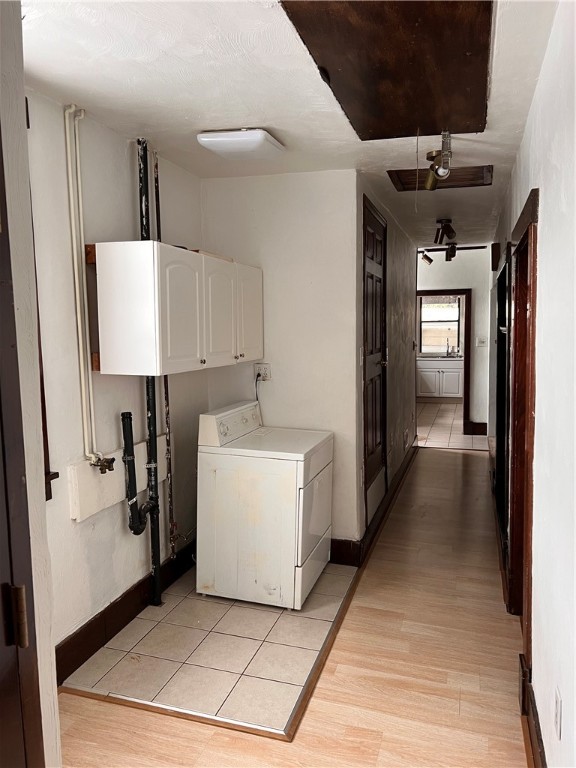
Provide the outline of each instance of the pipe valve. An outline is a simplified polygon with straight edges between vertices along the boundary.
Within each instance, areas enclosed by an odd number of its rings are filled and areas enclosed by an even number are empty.
[[[91,465],[98,468],[101,474],[105,475],[107,471],[113,471],[114,467],[115,457],[105,457],[99,456]]]

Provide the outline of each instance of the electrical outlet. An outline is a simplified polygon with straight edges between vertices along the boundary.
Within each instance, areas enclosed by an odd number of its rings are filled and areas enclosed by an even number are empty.
[[[271,380],[271,365],[268,363],[260,363],[254,365],[254,373],[256,377],[260,373],[261,378],[259,380],[263,382]]]
[[[562,700],[560,692],[558,688],[556,688],[555,693],[554,725],[555,729],[558,740],[561,740],[562,734]]]

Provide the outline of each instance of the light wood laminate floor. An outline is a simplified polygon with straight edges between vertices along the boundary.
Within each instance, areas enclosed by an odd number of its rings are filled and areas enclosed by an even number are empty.
[[[519,621],[506,613],[502,600],[488,473],[488,453],[429,449],[418,454],[370,558],[294,741],[286,743],[77,696],[60,694],[64,766],[134,767],[155,766],[244,766],[251,768],[274,766],[372,766],[416,768],[433,766],[507,768],[526,765],[517,696],[518,660],[521,644]]]

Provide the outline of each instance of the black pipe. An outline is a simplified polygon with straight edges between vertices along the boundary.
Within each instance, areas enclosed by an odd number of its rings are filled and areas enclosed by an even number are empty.
[[[157,441],[152,439],[153,435],[156,439],[157,431],[156,408],[156,386],[155,377],[149,376],[146,379],[147,426],[148,430],[147,459],[148,485],[149,501],[158,503],[157,451]]]
[[[137,139],[138,155],[139,193],[140,240],[150,240],[149,196],[148,169],[148,152],[146,139]]]
[[[171,430],[170,415],[169,382],[168,376],[164,375],[163,379],[164,387],[164,402],[166,433],[167,495],[167,503],[169,523],[169,532],[170,554],[171,559],[176,558],[176,548],[175,544],[178,537],[177,530],[177,525],[174,517],[173,496],[172,464],[171,459]],[[161,243],[161,216],[158,154],[154,150],[153,157],[154,195],[156,228],[156,239]]]
[[[156,396],[155,377],[149,376],[146,379],[147,420],[148,431],[147,450],[148,498],[142,508],[145,514],[150,514],[151,527],[152,590],[151,605],[161,605],[161,591],[160,570],[161,562],[158,487],[156,411]],[[140,234],[141,240],[150,240],[150,211],[148,165],[148,149],[146,139],[138,139],[139,200],[140,204]]]
[[[156,237],[157,241],[161,242],[161,226],[160,203],[159,178],[159,170],[158,155],[155,150],[153,154],[154,160],[153,166],[154,184],[155,216],[156,220]]]
[[[155,377],[149,376],[146,380],[147,420],[148,430],[147,453],[148,491],[148,501],[143,505],[150,518],[152,568],[151,572],[153,581],[151,605],[161,605],[161,593],[160,570],[161,560],[160,541],[158,484],[157,445],[156,398]]]
[[[129,520],[129,528],[133,534],[138,535],[142,534],[146,527],[146,512],[139,507],[137,500],[137,490],[135,466],[132,421],[132,412],[123,412],[121,415],[124,450],[123,451],[123,461],[125,466],[126,480],[126,496],[130,513]]]

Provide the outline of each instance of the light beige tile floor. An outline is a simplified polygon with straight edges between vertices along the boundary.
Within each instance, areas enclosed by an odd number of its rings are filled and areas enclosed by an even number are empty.
[[[425,447],[482,450],[488,450],[487,436],[480,436],[464,435],[463,430],[463,404],[449,404],[419,403],[417,407],[417,431],[419,447]]]
[[[148,607],[71,676],[63,685],[114,697],[119,696],[204,715],[234,720],[268,729],[283,731],[308,679],[354,577],[357,569],[349,566],[328,565],[300,611],[289,611],[276,607],[203,596],[195,592],[195,571],[189,571],[165,591],[162,606]]]

